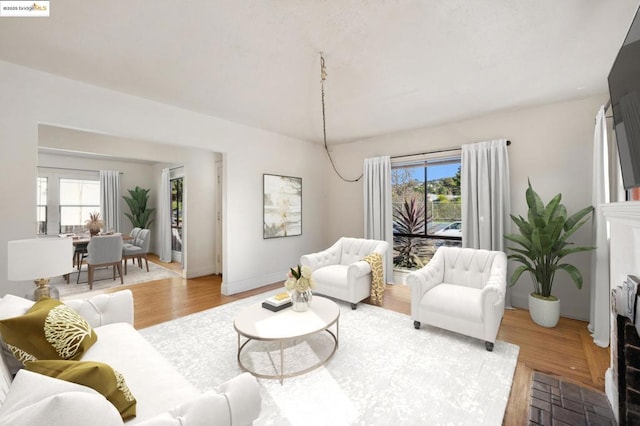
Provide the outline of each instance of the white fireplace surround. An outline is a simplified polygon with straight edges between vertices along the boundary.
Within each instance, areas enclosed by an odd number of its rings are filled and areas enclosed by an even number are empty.
[[[610,261],[610,290],[622,285],[628,275],[635,275],[640,276],[640,201],[604,204],[600,207],[610,227],[609,251]],[[613,362],[618,361],[610,359],[610,366],[605,375],[605,391],[618,421],[618,392],[613,375]],[[611,347],[617,344],[617,337],[612,332],[610,336]],[[610,320],[610,330],[613,330],[612,324],[615,319],[612,314]]]

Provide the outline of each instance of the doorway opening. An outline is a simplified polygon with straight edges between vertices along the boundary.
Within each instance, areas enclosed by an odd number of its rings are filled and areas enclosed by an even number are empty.
[[[181,176],[170,179],[171,189],[171,234],[172,262],[177,262],[182,264],[183,218],[183,177]]]

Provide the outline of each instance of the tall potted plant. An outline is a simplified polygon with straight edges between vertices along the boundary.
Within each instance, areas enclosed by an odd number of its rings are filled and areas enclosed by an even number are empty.
[[[128,190],[130,197],[124,195],[123,198],[129,207],[131,213],[124,213],[129,219],[134,227],[138,227],[142,229],[148,229],[153,221],[153,215],[156,209],[154,208],[147,208],[148,196],[150,189],[144,189],[138,186],[133,189]]]
[[[567,239],[587,222],[593,210],[592,206],[586,207],[569,217],[566,208],[561,202],[561,194],[557,194],[546,206],[529,182],[526,192],[528,211],[527,220],[521,216],[510,215],[521,233],[504,235],[506,239],[515,243],[520,247],[508,247],[513,253],[507,257],[521,264],[514,271],[510,279],[510,286],[514,285],[525,271],[530,273],[533,282],[534,290],[529,296],[529,309],[532,320],[541,326],[554,327],[559,320],[560,300],[552,295],[555,273],[560,270],[568,274],[578,289],[582,289],[583,281],[581,273],[573,264],[559,262],[566,256],[575,253],[591,250],[595,247],[575,247]]]

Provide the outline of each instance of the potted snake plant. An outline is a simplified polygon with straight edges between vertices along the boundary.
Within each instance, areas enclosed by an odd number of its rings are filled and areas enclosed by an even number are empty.
[[[555,327],[559,320],[560,300],[551,293],[556,272],[563,271],[567,273],[578,289],[582,288],[583,282],[582,273],[571,263],[559,263],[563,258],[571,254],[592,250],[595,247],[576,247],[567,239],[588,221],[593,210],[593,206],[587,206],[569,217],[566,208],[561,202],[561,194],[557,194],[545,205],[529,181],[526,196],[528,208],[527,220],[521,216],[510,215],[520,232],[519,234],[506,234],[506,239],[517,244],[517,247],[508,247],[513,253],[507,257],[521,264],[513,271],[509,285],[513,287],[524,272],[529,272],[533,282],[534,291],[529,295],[529,309],[532,320],[539,325],[547,327]]]

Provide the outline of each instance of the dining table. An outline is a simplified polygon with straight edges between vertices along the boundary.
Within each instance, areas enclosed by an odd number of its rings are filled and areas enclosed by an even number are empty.
[[[72,238],[72,242],[74,249],[73,258],[73,262],[74,268],[76,265],[79,272],[81,268],[83,255],[87,253],[87,247],[92,237],[89,233],[80,235],[76,234],[59,234],[59,237],[64,238]],[[123,241],[129,241],[134,239],[128,234],[122,234]],[[100,233],[96,235],[110,235],[114,233],[106,233],[102,234]]]

